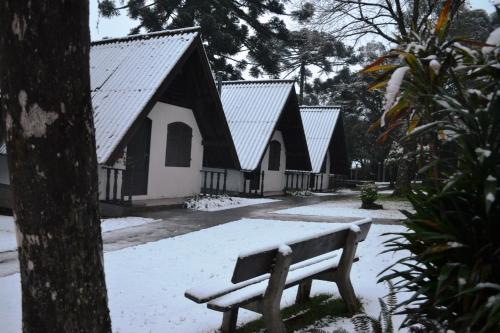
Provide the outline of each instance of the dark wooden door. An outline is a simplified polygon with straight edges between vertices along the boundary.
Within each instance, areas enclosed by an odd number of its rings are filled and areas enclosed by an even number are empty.
[[[124,189],[125,195],[143,195],[147,194],[148,180],[151,133],[152,119],[146,118],[132,138],[127,147],[126,166],[126,176],[124,180]]]

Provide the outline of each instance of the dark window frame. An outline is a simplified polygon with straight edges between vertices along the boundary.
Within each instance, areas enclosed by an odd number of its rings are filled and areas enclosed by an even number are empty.
[[[269,144],[269,149],[268,170],[271,171],[278,171],[280,170],[281,154],[281,144],[280,142],[276,140],[272,140]]]
[[[172,122],[167,125],[167,138],[166,142],[165,165],[167,167],[191,167],[192,138],[192,128],[184,122]]]

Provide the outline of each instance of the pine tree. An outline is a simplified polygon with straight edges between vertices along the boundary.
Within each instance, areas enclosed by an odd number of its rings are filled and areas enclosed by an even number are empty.
[[[280,74],[286,77],[293,73],[298,73],[297,76],[299,84],[299,102],[303,103],[304,89],[308,77],[312,76],[311,70],[315,70],[322,74],[327,74],[332,72],[335,64],[345,64],[349,59],[352,53],[352,49],[347,47],[328,33],[303,28],[297,31],[291,31],[285,40],[278,40],[270,41],[268,47],[252,55],[252,59],[259,63],[279,64],[279,66],[269,67],[263,66],[261,70],[258,66],[252,66],[251,71],[252,75],[257,76],[265,72],[276,76]],[[276,49],[280,51],[275,60],[269,59],[269,49]]]
[[[379,145],[372,145],[380,133],[376,131],[368,132],[371,124],[382,115],[383,96],[379,92],[367,91],[370,81],[355,72],[351,71],[346,65],[333,76],[323,80],[317,77],[313,82],[305,84],[304,95],[304,104],[311,105],[341,105],[345,130],[348,155],[351,160],[360,163],[366,173],[371,173],[374,178],[377,173],[377,163],[381,163],[387,157],[390,147],[390,141]],[[361,47],[349,59],[362,66],[371,62],[386,50],[383,44],[371,42]],[[368,169],[373,165],[373,171]]]
[[[104,275],[101,232],[98,204],[97,163],[90,92],[89,61],[90,40],[88,2],[79,0],[46,0],[28,1],[6,0],[0,2],[0,62],[1,122],[6,140],[16,226],[22,291],[23,332],[110,332],[111,328]]]
[[[277,59],[273,54],[277,52],[276,48],[267,49],[268,56],[264,57],[260,56],[266,46],[267,41],[276,39],[280,40],[286,38],[288,31],[283,21],[277,15],[285,14],[284,0],[250,0],[242,2],[235,0],[173,0],[159,0],[148,3],[144,0],[127,0],[123,6],[117,6],[116,0],[101,0],[99,6],[100,12],[103,16],[108,17],[119,15],[124,11],[128,12],[129,17],[138,20],[138,25],[130,33],[139,33],[141,29],[149,32],[194,26],[200,26],[205,43],[208,58],[213,69],[222,72],[224,78],[241,79],[241,71],[247,67],[248,61],[240,59],[239,52],[245,52],[262,62],[253,64],[270,68],[277,65]]]

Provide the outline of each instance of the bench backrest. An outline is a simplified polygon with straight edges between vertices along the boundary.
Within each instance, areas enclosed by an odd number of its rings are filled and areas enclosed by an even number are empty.
[[[344,247],[351,227],[347,225],[346,227],[336,230],[315,235],[311,237],[285,243],[292,249],[292,264],[297,263],[324,254],[340,249]],[[238,258],[231,281],[237,283],[271,272],[273,265],[279,246],[279,245],[260,251],[242,255]],[[371,225],[371,219],[365,219],[352,223],[359,227],[361,231],[358,241],[363,241],[367,235]]]

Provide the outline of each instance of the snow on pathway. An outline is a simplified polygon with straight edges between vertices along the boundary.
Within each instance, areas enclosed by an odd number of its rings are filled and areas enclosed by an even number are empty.
[[[238,197],[221,196],[217,197],[201,197],[200,199],[196,200],[193,199],[186,201],[185,205],[190,209],[195,210],[211,212],[243,207],[248,206],[274,202],[281,201],[281,200],[265,198],[246,198]]]
[[[355,217],[363,218],[368,217],[372,218],[401,220],[407,218],[398,210],[403,209],[410,211],[413,209],[409,202],[399,201],[380,201],[384,208],[383,210],[374,210],[360,209],[361,203],[360,199],[354,199],[352,200],[343,200],[323,202],[318,204],[311,205],[292,208],[276,211],[273,213],[281,214],[304,215],[342,217]]]
[[[333,192],[312,192],[312,195],[315,196],[342,196],[349,195],[357,194],[361,193],[358,191],[354,191],[350,189],[340,189],[340,190]]]
[[[15,251],[17,247],[16,239],[15,234],[15,226],[14,221],[12,216],[6,216],[0,215],[0,252],[11,251]],[[138,217],[124,217],[122,218],[115,218],[103,219],[101,224],[102,232],[108,232],[121,229],[134,227],[142,225],[149,223],[160,221],[155,219]]]
[[[212,332],[218,328],[223,314],[207,309],[205,305],[195,303],[183,297],[185,290],[214,279],[221,279],[229,281],[236,259],[239,253],[331,229],[339,228],[339,224],[245,219],[183,235],[116,251],[105,253],[105,267],[109,301],[114,332]],[[368,238],[357,248],[362,260],[354,265],[351,276],[355,290],[363,300],[369,313],[374,315],[378,314],[377,297],[383,296],[386,292],[385,286],[376,284],[377,274],[380,270],[399,258],[389,254],[379,255],[383,239],[380,235],[385,232],[395,232],[403,230],[401,226],[387,225],[372,225]],[[3,332],[16,333],[21,331],[21,314],[19,273],[0,279],[0,320]],[[331,283],[314,281],[313,286],[313,293],[326,292],[338,295],[336,287]],[[296,290],[293,288],[285,292],[282,305],[290,305],[294,300]],[[255,319],[259,315],[241,309],[239,323]]]
[[[150,223],[161,221],[162,220],[157,220],[149,218],[135,217],[123,217],[121,218],[113,218],[103,219],[101,226],[102,232],[108,232],[116,230],[134,227],[139,226]]]

